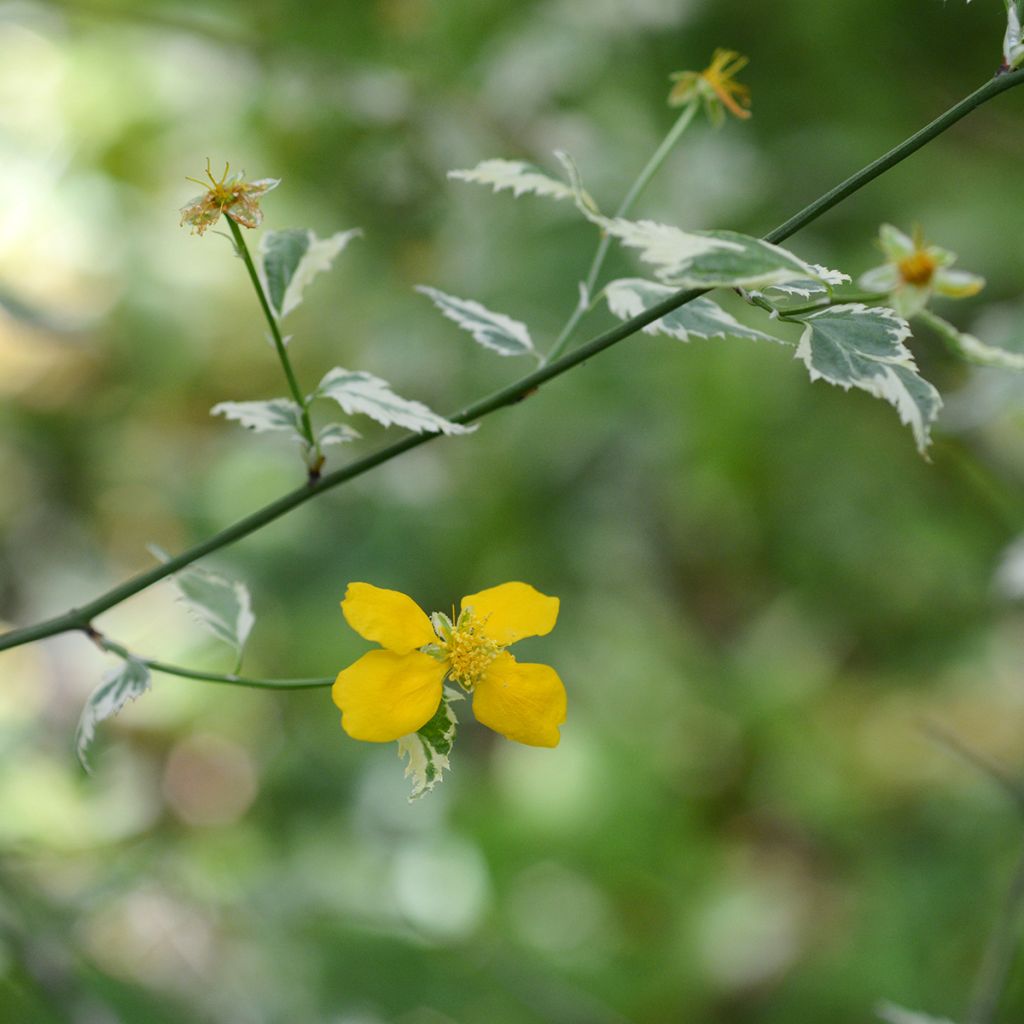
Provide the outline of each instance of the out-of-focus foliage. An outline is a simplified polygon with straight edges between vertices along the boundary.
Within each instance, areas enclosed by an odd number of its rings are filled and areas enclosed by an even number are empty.
[[[947,396],[929,466],[884,404],[816,384],[779,346],[638,336],[490,419],[471,437],[444,438],[298,510],[211,561],[249,586],[258,620],[245,654],[252,675],[330,675],[364,651],[337,610],[348,580],[399,588],[427,607],[505,579],[525,579],[563,600],[558,631],[528,646],[567,680],[570,716],[556,751],[517,748],[464,721],[446,783],[411,807],[395,750],[348,741],[326,691],[273,695],[155,676],[153,690],[102,727],[91,779],[76,765],[71,742],[81,704],[111,663],[78,634],[0,655],[0,1020],[386,1024],[863,1023],[881,999],[958,1020],[1021,830],[990,785],[923,735],[922,723],[937,721],[992,758],[1019,768],[1024,715],[1021,560],[1001,561],[1024,522],[1024,381],[1001,370],[970,371],[923,330],[910,344],[924,375]],[[311,390],[326,365],[354,366],[447,413],[517,373],[431,309],[412,287],[422,283],[515,316],[543,351],[573,307],[596,237],[567,206],[448,182],[446,172],[499,156],[551,169],[556,147],[571,151],[601,208],[612,208],[671,122],[668,73],[703,66],[717,44],[751,55],[752,120],[692,130],[633,213],[686,228],[763,232],[981,83],[999,65],[1005,14],[1001,4],[710,0],[361,0],[201,5],[64,0],[0,6],[0,480],[0,609],[19,624],[65,609],[151,563],[147,543],[175,552],[302,481],[289,441],[259,443],[208,413],[219,400],[265,400],[283,390],[243,268],[214,229],[200,240],[177,225],[204,158],[283,181],[263,202],[266,229],[365,232],[287,321],[298,378]],[[879,262],[872,244],[879,223],[919,224],[990,282],[984,294],[943,312],[984,341],[1023,351],[1024,208],[1019,201],[1024,96],[1011,91],[787,243],[803,259],[860,273]],[[191,621],[168,583],[137,596],[98,623],[135,652],[223,672],[232,656]],[[329,449],[330,466],[385,437],[371,422],[362,441]],[[636,262],[616,250],[607,277],[635,276]],[[1024,1014],[1020,980],[1007,995],[1005,1020]]]

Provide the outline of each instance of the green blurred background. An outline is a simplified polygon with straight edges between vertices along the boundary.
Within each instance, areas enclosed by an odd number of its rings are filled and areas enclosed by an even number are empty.
[[[153,692],[102,728],[91,779],[78,769],[70,745],[81,703],[111,663],[77,634],[0,655],[0,1021],[287,1024],[864,1024],[883,997],[959,1020],[1021,839],[1021,823],[989,782],[923,732],[938,723],[990,758],[1021,768],[1024,551],[1011,547],[1024,521],[1024,386],[1006,373],[966,371],[924,335],[913,344],[923,372],[948,398],[929,465],[886,404],[816,384],[782,347],[635,337],[487,421],[473,437],[440,440],[310,504],[205,563],[249,582],[259,618],[245,666],[250,675],[331,675],[365,650],[337,609],[350,579],[401,589],[431,610],[498,581],[521,578],[563,599],[559,628],[521,653],[557,666],[570,691],[570,716],[557,751],[517,748],[471,722],[461,729],[450,780],[412,807],[394,749],[349,741],[325,690],[276,696],[157,676]],[[266,226],[365,230],[289,321],[298,375],[309,386],[332,364],[368,370],[446,413],[529,368],[482,351],[411,289],[427,283],[523,319],[546,346],[568,314],[595,243],[593,230],[563,206],[446,181],[445,171],[497,155],[553,166],[552,149],[569,149],[597,198],[611,208],[669,126],[668,73],[703,66],[719,44],[749,54],[754,119],[690,131],[637,212],[684,226],[764,232],[982,83],[999,65],[1001,2],[778,0],[366,0],[189,4],[75,2],[0,5],[0,615],[18,625],[61,611],[152,564],[148,542],[177,552],[302,480],[294,449],[208,416],[212,404],[284,393],[247,280],[222,237],[190,237],[177,220],[207,157],[284,181],[265,202]],[[881,220],[923,229],[990,282],[982,297],[939,310],[991,343],[1023,348],[1020,164],[1024,95],[1010,92],[790,241],[800,256],[857,274],[880,261],[872,241]],[[232,667],[160,585],[102,617],[97,625],[139,653],[221,672]],[[1024,1018],[1024,979],[1008,991],[1003,1020]],[[360,451],[396,436],[371,427]],[[636,267],[615,253],[610,274]]]

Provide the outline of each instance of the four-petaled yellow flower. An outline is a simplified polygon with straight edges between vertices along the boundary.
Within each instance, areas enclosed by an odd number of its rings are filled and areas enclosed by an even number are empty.
[[[203,186],[206,191],[193,199],[181,210],[181,225],[190,224],[193,233],[203,234],[207,229],[218,221],[222,213],[244,227],[255,228],[261,223],[263,215],[258,203],[259,199],[279,184],[281,179],[267,178],[249,182],[244,180],[244,173],[228,178],[229,168],[227,164],[220,180],[214,179],[207,159],[206,172],[210,185],[199,179],[187,179]]]
[[[440,612],[429,618],[409,596],[361,582],[350,583],[341,606],[348,624],[364,638],[381,644],[339,673],[332,689],[333,700],[342,712],[342,726],[352,738],[374,742],[391,742],[420,729],[435,715],[441,702],[445,677],[472,694],[473,712],[481,723],[509,739],[533,746],[554,747],[560,742],[559,727],[566,717],[566,692],[558,674],[547,665],[519,663],[505,648],[523,638],[549,634],[556,622],[560,600],[544,595],[524,582],[510,582],[464,597],[455,622]]]
[[[715,124],[720,124],[724,117],[723,107],[738,118],[745,119],[750,117],[751,95],[748,87],[734,80],[734,76],[748,64],[749,59],[731,50],[717,48],[714,53],[710,65],[702,72],[687,71],[674,73],[670,77],[675,84],[668,97],[670,106],[682,106],[692,101],[703,100],[709,119]]]
[[[966,298],[977,294],[986,285],[983,277],[966,272],[949,269],[956,260],[955,254],[937,246],[925,244],[921,231],[916,229],[912,238],[891,225],[882,224],[879,234],[879,245],[887,258],[887,262],[864,273],[857,282],[862,289],[887,294],[895,312],[908,319],[923,310],[933,293],[950,298]]]

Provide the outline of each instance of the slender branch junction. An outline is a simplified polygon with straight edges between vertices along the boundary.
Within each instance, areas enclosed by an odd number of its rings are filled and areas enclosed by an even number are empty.
[[[310,482],[254,512],[206,540],[115,587],[82,606],[45,621],[0,635],[0,652],[68,631],[90,629],[93,618],[199,559],[250,534],[302,504],[440,436],[436,434],[411,434],[381,449]],[[763,237],[774,244],[783,241],[936,138],[967,115],[996,96],[1024,82],[1024,71],[1004,71],[961,100],[938,118],[804,208]],[[459,425],[474,422],[517,402],[545,384],[636,333],[681,306],[705,293],[691,288],[679,292],[449,417]],[[289,384],[297,391],[294,375],[289,375]],[[256,273],[249,259],[246,263],[251,275]],[[247,249],[240,249],[245,260]]]

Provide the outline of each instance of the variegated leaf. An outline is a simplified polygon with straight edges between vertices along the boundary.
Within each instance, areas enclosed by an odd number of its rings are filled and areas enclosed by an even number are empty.
[[[831,289],[851,280],[849,275],[815,264],[810,264],[817,277],[766,286],[764,291],[790,297],[809,298],[814,295],[828,295]]]
[[[701,295],[643,328],[644,332],[650,334],[665,334],[686,342],[692,337],[705,338],[730,336],[740,338],[780,342],[778,338],[742,324],[709,298]],[[622,320],[627,320],[677,293],[674,288],[641,279],[621,279],[612,282],[605,288],[605,295],[610,311]]]
[[[406,735],[398,740],[398,757],[408,757],[404,775],[412,780],[411,802],[430,791],[443,780],[443,773],[450,770],[449,755],[453,746],[458,722],[451,703],[463,699],[462,695],[451,689],[446,689],[438,709],[432,719],[417,732]]]
[[[1019,68],[1024,62],[1024,0],[1005,0],[1007,11],[1007,27],[1004,39],[1003,53],[1005,62],[1008,68]]]
[[[235,650],[239,658],[255,621],[248,589],[242,582],[230,580],[213,572],[193,565],[174,574],[171,579],[191,616],[212,634]]]
[[[662,282],[681,288],[739,287],[757,289],[816,277],[813,268],[788,251],[762,240],[730,231],[684,231],[678,228],[648,220],[632,221],[621,218],[591,218],[625,246],[640,250],[640,258],[655,267],[655,274]]]
[[[504,159],[488,159],[469,170],[454,170],[447,172],[450,179],[492,186],[494,193],[510,189],[517,198],[525,194],[534,194],[559,200],[573,197],[573,189],[563,182],[551,177],[532,165],[524,162]]]
[[[290,433],[304,444],[301,407],[296,403],[283,397],[262,401],[220,402],[211,409],[211,415],[224,415],[227,419],[239,422],[241,426],[256,432],[278,431]]]
[[[451,422],[417,401],[402,398],[394,393],[386,381],[364,371],[350,371],[337,366],[326,374],[310,398],[328,398],[338,403],[346,413],[367,415],[385,426],[396,425],[412,431],[452,434],[464,434],[476,429]]]
[[[800,319],[806,325],[795,355],[807,365],[812,380],[822,379],[846,389],[856,387],[888,402],[896,408],[902,422],[912,429],[919,449],[923,454],[930,441],[930,428],[942,406],[942,401],[936,389],[920,376],[912,355],[903,342],[911,335],[909,325],[891,310],[884,308],[869,308],[859,303],[833,306]]]
[[[321,428],[317,433],[316,437],[317,443],[321,448],[335,444],[346,443],[358,439],[360,436],[358,432],[348,425],[337,423],[331,423]]]
[[[290,229],[267,233],[261,240],[259,250],[263,280],[271,307],[280,320],[301,303],[304,290],[316,275],[329,269],[334,259],[353,238],[362,233],[357,229],[337,233],[325,239],[320,239],[310,229]]]
[[[417,286],[416,290],[431,299],[443,315],[470,333],[479,344],[504,356],[511,356],[536,353],[529,331],[524,324],[505,315],[491,311],[476,301],[457,298],[429,286]]]
[[[76,731],[75,746],[78,758],[86,771],[91,772],[91,767],[87,757],[89,749],[94,739],[97,725],[115,715],[130,701],[135,700],[150,689],[151,677],[149,669],[143,662],[133,658],[127,658],[119,667],[111,671],[89,697],[84,708]]]
[[[664,283],[680,288],[742,287],[748,289],[760,289],[793,281],[818,280],[820,276],[816,269],[781,247],[757,238],[730,231],[684,231],[676,227],[648,220],[633,221],[620,217],[609,218],[600,214],[584,191],[578,169],[570,156],[561,150],[556,155],[567,171],[577,207],[586,218],[627,247],[640,249],[640,259],[656,267],[655,274]]]
[[[889,1024],[954,1024],[948,1018],[939,1018],[918,1012],[909,1010],[892,1003],[884,1003],[877,1008],[876,1012],[879,1019]]]

